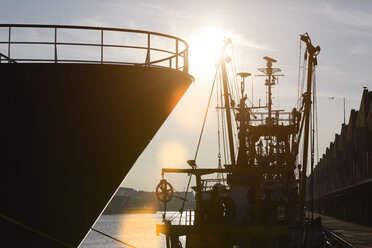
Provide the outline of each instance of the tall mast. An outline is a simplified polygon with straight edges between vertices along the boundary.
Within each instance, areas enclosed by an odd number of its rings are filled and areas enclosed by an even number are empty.
[[[306,192],[306,178],[308,154],[308,141],[309,135],[310,115],[311,107],[312,77],[313,68],[317,63],[316,57],[320,51],[320,46],[314,47],[311,43],[311,41],[307,33],[301,36],[301,40],[305,42],[307,47],[307,53],[309,58],[308,61],[307,87],[307,91],[305,97],[305,110],[304,108],[305,119],[304,142],[303,161],[302,174],[300,192],[300,198],[301,196],[299,207],[299,222],[303,223],[304,207]]]
[[[232,41],[228,39],[226,41],[225,39],[224,50],[224,54],[223,58],[221,62],[221,68],[223,84],[224,98],[226,114],[228,133],[229,145],[231,164],[233,166],[235,166],[235,157],[234,146],[232,130],[231,113],[230,102],[229,98],[228,81],[226,70],[225,61],[225,56],[226,46]]]
[[[258,70],[264,73],[268,78],[266,83],[265,84],[268,88],[268,93],[267,97],[268,101],[267,105],[268,111],[268,123],[266,123],[270,125],[273,124],[272,119],[272,96],[271,89],[272,85],[275,85],[272,82],[273,74],[281,71],[279,68],[272,68],[272,64],[278,61],[274,59],[267,56],[266,56],[262,58],[267,61],[267,68],[258,68]],[[284,76],[282,75],[275,75],[278,76]]]
[[[272,124],[271,118],[272,106],[272,100],[271,85],[272,67],[272,62],[276,62],[276,60],[271,59],[267,57],[264,57],[265,60],[267,60],[267,67],[268,83],[267,81],[268,89],[268,116],[269,124]]]
[[[248,164],[247,149],[246,141],[247,143],[247,130],[249,123],[250,116],[248,111],[249,111],[245,104],[247,97],[244,93],[245,85],[245,78],[251,76],[251,74],[246,72],[241,72],[236,74],[242,78],[241,85],[241,97],[240,102],[238,106],[238,111],[239,113],[236,118],[239,124],[239,131],[238,135],[239,143],[238,149],[237,160],[236,162],[237,166],[247,166]]]

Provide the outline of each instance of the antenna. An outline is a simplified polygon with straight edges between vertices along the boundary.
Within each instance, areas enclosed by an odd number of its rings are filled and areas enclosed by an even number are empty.
[[[346,124],[346,120],[345,111],[345,96],[343,99],[343,103],[344,117],[344,124]]]
[[[265,56],[262,58],[268,62],[272,62],[273,63],[277,62],[277,60],[269,57],[267,56]]]
[[[236,74],[242,78],[241,87],[241,94],[242,98],[244,96],[244,92],[245,78],[251,76],[251,73],[245,72],[241,72]]]
[[[263,59],[267,61],[266,63],[267,67],[265,68],[259,68],[257,69],[261,72],[265,74],[263,75],[256,75],[259,76],[267,76],[268,78],[265,84],[268,88],[268,93],[267,97],[268,101],[268,124],[272,124],[271,111],[272,113],[272,100],[271,87],[275,84],[275,80],[278,80],[279,76],[282,76],[282,74],[274,74],[282,71],[278,68],[272,68],[272,64],[276,62],[277,62],[277,60],[264,55]]]

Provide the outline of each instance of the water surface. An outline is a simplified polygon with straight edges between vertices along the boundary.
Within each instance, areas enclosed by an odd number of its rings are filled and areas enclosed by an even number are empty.
[[[159,212],[155,214],[133,214],[111,215],[102,215],[94,226],[94,228],[109,235],[138,248],[162,248],[166,247],[165,242],[165,235],[156,236],[156,224],[162,224],[162,214]],[[127,246],[91,230],[79,248],[122,248]],[[178,223],[176,218],[173,222],[173,224]],[[171,216],[173,213],[169,213]]]

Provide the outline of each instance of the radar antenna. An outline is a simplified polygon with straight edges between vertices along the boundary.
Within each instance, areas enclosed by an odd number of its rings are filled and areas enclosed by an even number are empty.
[[[268,115],[267,124],[271,125],[273,123],[271,115],[272,115],[272,98],[271,87],[275,84],[275,80],[280,76],[285,76],[282,74],[274,74],[282,71],[278,68],[272,68],[272,64],[276,62],[277,62],[277,60],[264,55],[263,59],[267,61],[266,65],[268,66],[265,68],[259,68],[257,69],[261,72],[265,74],[263,75],[257,75],[260,76],[267,76],[268,79],[267,79],[265,84],[268,88],[268,97],[267,95],[268,101]]]

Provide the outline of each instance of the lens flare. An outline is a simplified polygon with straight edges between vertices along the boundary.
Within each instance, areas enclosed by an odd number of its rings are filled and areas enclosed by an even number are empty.
[[[156,224],[161,223],[161,216],[158,214],[125,214],[121,215],[120,222],[120,226],[118,236],[119,239],[123,241],[136,247],[149,247],[158,248],[162,247],[165,241],[163,236],[155,236],[156,228]]]
[[[185,146],[180,142],[175,140],[169,140],[171,141],[166,141],[161,147],[158,154],[159,162],[160,163],[162,167],[180,167],[185,164],[187,153]]]

